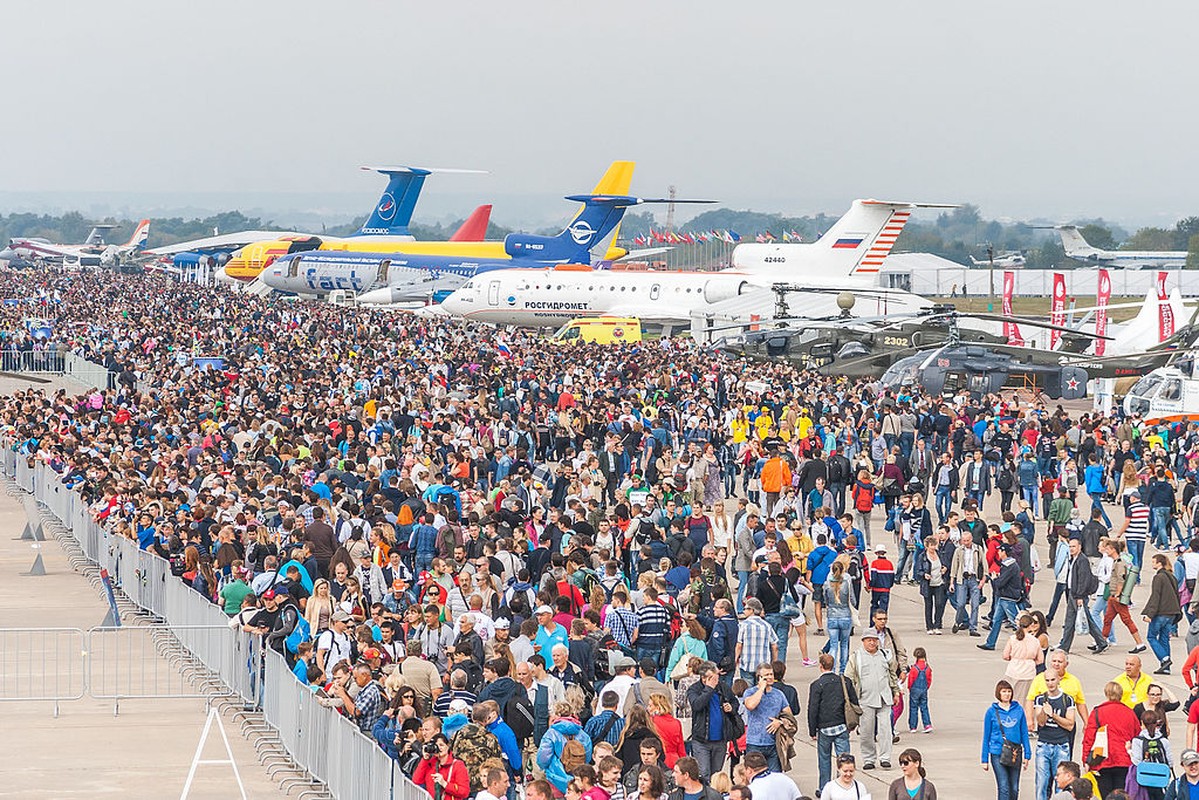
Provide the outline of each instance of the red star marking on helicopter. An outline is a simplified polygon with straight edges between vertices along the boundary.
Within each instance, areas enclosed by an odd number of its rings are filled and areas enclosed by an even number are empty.
[[[1071,377],[1067,382],[1067,385],[1070,390],[1077,390],[1079,383],[1075,378]]]

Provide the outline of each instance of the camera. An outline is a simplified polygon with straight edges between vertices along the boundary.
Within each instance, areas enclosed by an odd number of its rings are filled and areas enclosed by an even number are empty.
[[[423,748],[423,752],[426,757],[432,757],[438,755],[438,747],[436,742],[429,742],[424,744]]]

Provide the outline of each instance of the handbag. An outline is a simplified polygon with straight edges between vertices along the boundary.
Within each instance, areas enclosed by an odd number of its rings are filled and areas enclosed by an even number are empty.
[[[1009,767],[1020,767],[1023,761],[1023,747],[1018,743],[1010,740],[1002,734],[1002,727],[999,721],[998,712],[995,712],[995,721],[1000,730],[1002,738],[1001,750],[999,756],[999,762],[1002,766]]]
[[[671,672],[669,677],[673,680],[680,680],[686,677],[690,674],[690,668],[692,661],[696,656],[690,653],[684,653]]]
[[[1169,765],[1157,762],[1144,761],[1136,765],[1136,785],[1147,788],[1165,788],[1173,777]]]
[[[1083,635],[1088,635],[1090,630],[1090,617],[1085,603],[1076,608],[1076,633]]]
[[[789,588],[780,599],[780,615],[788,619],[794,619],[803,615],[802,609],[798,602]]]
[[[844,714],[846,722],[846,726],[849,731],[855,730],[858,726],[863,713],[861,704],[850,702],[846,679],[842,673],[840,679],[843,690],[844,704]]]
[[[854,605],[850,604],[849,606],[852,626],[856,629],[861,627],[861,618],[858,610]]]

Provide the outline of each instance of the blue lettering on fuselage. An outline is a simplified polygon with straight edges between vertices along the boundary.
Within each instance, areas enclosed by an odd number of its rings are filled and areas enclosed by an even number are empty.
[[[363,282],[352,269],[349,275],[339,275],[317,274],[316,267],[309,267],[305,273],[305,281],[308,288],[321,291],[344,290],[361,291],[363,287]]]

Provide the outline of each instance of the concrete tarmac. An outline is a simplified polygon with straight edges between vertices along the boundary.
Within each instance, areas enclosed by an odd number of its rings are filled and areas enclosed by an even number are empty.
[[[33,650],[11,628],[75,628],[85,630],[102,623],[108,605],[86,579],[72,570],[59,544],[51,538],[35,550],[29,542],[18,541],[26,519],[21,501],[0,490],[0,649],[0,676],[5,678],[0,694],[3,744],[0,748],[0,798],[42,799],[115,797],[180,798],[206,719],[202,699],[130,699],[122,701],[116,717],[112,700],[96,700],[85,693],[83,699],[62,701],[55,719],[52,703],[44,701],[6,701],[14,696],[51,693],[41,691],[54,682],[42,674],[58,674],[64,694],[82,690],[82,656],[77,635],[70,633],[44,670],[41,662],[21,664],[18,650]],[[238,724],[226,717],[224,722],[234,758],[248,798],[276,798],[285,796],[260,766],[250,743],[242,738]],[[189,798],[223,800],[240,797],[232,768],[226,764],[198,765]],[[227,760],[219,732],[214,725],[201,758],[207,760]],[[24,575],[40,551],[47,574],[39,577]],[[165,663],[154,665],[155,670],[170,669]]]

